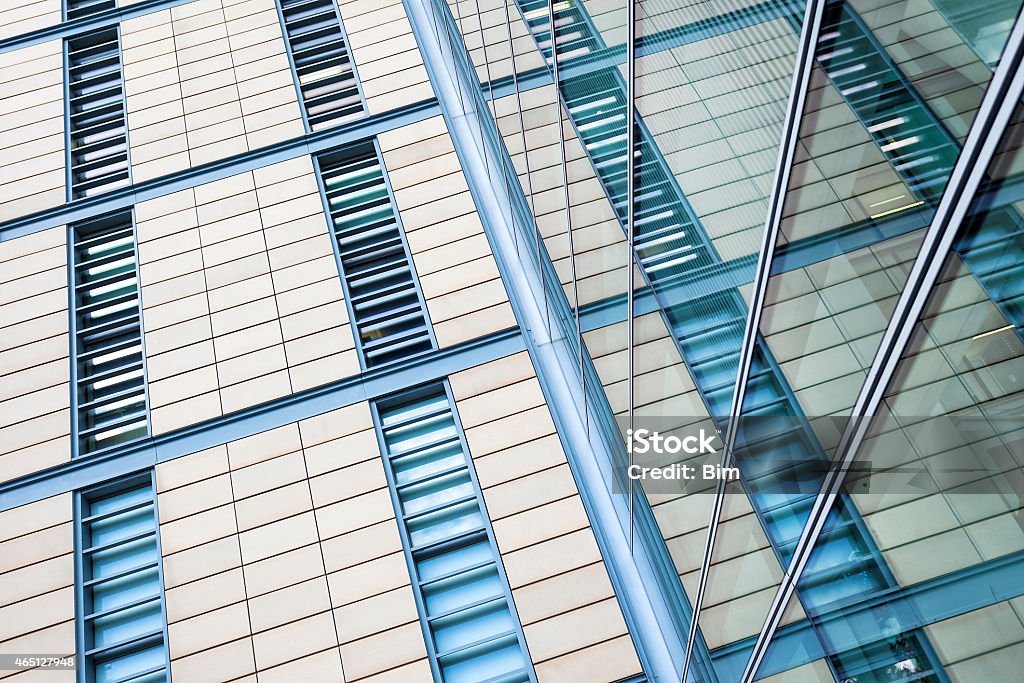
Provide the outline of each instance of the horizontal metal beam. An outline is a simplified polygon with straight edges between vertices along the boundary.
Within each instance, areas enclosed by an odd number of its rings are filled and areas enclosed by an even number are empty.
[[[170,460],[307,418],[348,405],[376,398],[412,386],[441,379],[455,373],[523,351],[526,346],[519,328],[513,328],[482,338],[428,353],[319,387],[271,401],[265,404],[199,423],[134,443],[100,456],[85,456],[42,471],[0,484],[0,512],[44,498],[89,486]]]

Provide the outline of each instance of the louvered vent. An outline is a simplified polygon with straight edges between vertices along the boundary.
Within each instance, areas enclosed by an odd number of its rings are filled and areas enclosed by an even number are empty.
[[[510,603],[508,585],[500,567],[479,492],[474,484],[468,457],[445,387],[438,384],[377,403],[390,478],[399,502],[399,521],[403,528],[416,574],[414,586],[421,596],[421,603],[432,640],[431,646],[443,681],[500,681],[504,683],[527,683],[530,679],[530,663],[520,638],[517,620]]]
[[[76,353],[79,453],[86,454],[143,436],[148,432],[143,358],[140,302],[136,266],[136,252],[131,212],[122,212],[80,224],[74,228],[75,343]]]
[[[334,0],[279,0],[288,48],[291,55],[309,125],[312,130],[330,127],[363,115],[364,109],[348,47]]]
[[[69,116],[71,183],[72,198],[87,197],[127,185],[129,181],[129,164],[123,81],[121,68],[119,39],[116,27],[86,34],[67,41],[67,80],[69,92]]]
[[[320,159],[323,181],[346,284],[366,365],[372,366],[430,349],[433,345],[424,306],[416,285],[416,278],[396,210],[392,202],[382,162],[372,144],[364,144],[355,149],[332,154]]]
[[[84,655],[85,680],[97,683],[132,682],[157,683],[167,681],[167,661],[164,634],[165,617],[163,612],[155,501],[151,474],[108,485],[82,493],[79,523],[79,550],[82,575],[80,617],[85,642],[78,645]]]
[[[102,13],[111,10],[116,9],[117,5],[116,0],[68,0],[67,5],[67,19],[69,21]]]

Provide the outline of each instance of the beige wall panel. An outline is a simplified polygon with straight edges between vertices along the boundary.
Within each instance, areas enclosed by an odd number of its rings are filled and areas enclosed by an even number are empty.
[[[448,5],[455,19],[479,78],[482,83],[513,75],[512,51],[508,48],[510,35],[515,57],[515,72],[519,73],[544,66],[544,61],[534,42],[514,0],[464,0],[460,2],[449,0]]]
[[[256,673],[261,680],[288,681],[303,675],[349,680],[420,680],[429,669],[410,580],[374,434],[368,404],[360,403],[161,464],[156,468],[173,674],[191,680],[219,680]],[[366,495],[383,494],[386,506],[379,519],[362,523],[339,506],[353,500],[365,510]],[[228,668],[212,660],[229,654],[237,660]],[[338,510],[349,528],[332,521]],[[387,655],[377,651],[381,643],[388,643]]]
[[[389,111],[418,101],[432,98],[434,94],[410,24],[401,0],[337,0],[368,111],[373,114]]]
[[[68,461],[70,457],[70,382],[67,249],[65,228],[60,226],[0,243],[0,482]]]
[[[441,348],[517,325],[508,297],[472,201],[466,181],[455,156],[455,150],[441,117],[435,118],[383,133],[378,138],[421,286],[438,344]]]
[[[160,433],[358,373],[358,364],[332,248],[310,157],[300,157],[139,204],[136,209],[153,433]]]
[[[565,194],[563,186],[554,89],[549,85],[497,100],[495,105],[497,122],[528,203],[535,215],[544,243],[570,303],[577,297],[584,304],[624,293],[627,287],[625,275],[627,258],[624,233],[576,134],[567,117],[563,115],[569,195],[570,215],[572,223],[577,283],[576,294],[572,289],[572,263],[570,259],[565,211]],[[519,106],[522,110],[524,134],[520,125]]]
[[[129,133],[132,149],[133,179],[137,182],[217,160],[303,135],[304,130],[274,0],[200,0],[124,21],[122,27]]]
[[[4,5],[0,10],[0,40],[20,35],[61,23],[61,0],[15,0]]]
[[[0,512],[0,653],[15,654],[39,653],[69,655],[75,653],[74,544],[73,538],[71,493],[56,496]],[[0,679],[20,681],[38,678],[39,671],[0,671]],[[51,680],[67,679],[55,677]]]
[[[66,198],[65,179],[64,101],[62,43],[59,39],[0,53],[0,168],[0,222],[63,204]],[[0,27],[7,23],[0,17]]]
[[[484,499],[535,666],[541,680],[613,681],[640,672],[640,666],[599,552],[568,465],[554,427],[528,354],[524,352],[452,375],[449,379],[474,463],[486,462],[485,470],[496,483],[481,483]],[[534,459],[536,471],[526,471],[517,456],[524,444],[542,440],[550,455]],[[603,663],[593,668],[584,667],[586,678],[563,678],[564,672],[586,659]],[[557,588],[572,578],[586,582],[580,590],[561,591]],[[513,479],[496,473],[506,468],[516,473]],[[591,552],[567,550],[582,543]]]

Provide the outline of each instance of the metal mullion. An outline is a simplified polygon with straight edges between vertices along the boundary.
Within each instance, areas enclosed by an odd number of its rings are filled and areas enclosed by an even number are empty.
[[[855,459],[897,368],[948,254],[954,253],[955,240],[1021,98],[1024,82],[1019,76],[1024,56],[1024,15],[1019,15],[1007,40],[998,65],[988,86],[921,246],[851,413],[853,417],[840,438],[831,467],[815,500],[809,517],[747,663],[742,683],[749,683],[756,673],[828,519],[842,491],[847,471]]]
[[[91,546],[83,548],[81,552],[83,556],[90,555],[117,547],[117,546],[126,545],[144,539],[148,536],[154,536],[158,531],[154,528],[146,531],[133,534],[123,538],[98,545]]]
[[[499,594],[489,597],[480,599],[459,607],[453,608],[443,613],[430,615],[427,618],[428,623],[432,624],[437,621],[443,620],[457,615],[462,612],[468,611],[472,609],[500,601],[507,604],[506,596],[503,590]],[[484,641],[485,643],[498,638],[489,638]]]
[[[154,594],[147,597],[138,599],[116,607],[84,615],[83,618],[86,621],[94,621],[97,619],[109,616],[145,605],[154,601],[158,601],[162,598],[158,589]]]
[[[731,403],[726,436],[723,446],[722,466],[731,466],[738,422],[737,416],[741,414],[748,376],[751,368],[773,258],[799,137],[799,133],[812,71],[816,61],[816,51],[826,0],[807,0],[790,90],[783,134],[781,138],[775,176],[769,200],[769,207],[754,279],[754,286],[740,350],[739,363]],[[702,607],[710,572],[710,567],[726,493],[726,482],[721,478],[717,483],[700,570],[698,584],[692,603],[692,612],[681,678],[685,682],[692,659]]]
[[[143,649],[151,645],[163,642],[163,630],[159,629],[142,634],[116,643],[111,645],[95,648],[84,653],[85,657],[100,658],[110,658],[118,656]]]
[[[159,560],[154,560],[115,573],[104,577],[90,579],[82,582],[83,588],[93,588],[100,584],[120,579],[155,568],[159,567]]]
[[[414,522],[435,513],[459,506],[472,501],[478,503],[477,507],[479,508],[479,504],[475,491],[464,496],[439,503],[415,512],[407,514],[403,512],[401,516],[406,523]]]
[[[444,652],[438,651],[437,654],[438,659],[449,659],[461,654],[467,653],[484,645],[508,638],[518,639],[518,632],[514,629],[486,638],[480,639],[454,649]]]
[[[445,469],[430,473],[417,479],[395,484],[395,488],[398,492],[400,496],[407,490],[457,473],[468,469],[468,465],[464,460],[463,462]]]
[[[121,419],[104,423],[79,432],[79,438],[81,439],[98,434],[101,432],[106,431],[131,424],[131,423],[140,421],[145,424],[146,420],[146,411],[144,409],[140,411],[136,411]]]
[[[493,558],[476,563],[460,569],[449,572],[427,580],[421,580],[417,579],[417,585],[422,588],[426,588],[438,583],[475,571],[496,565],[496,560]]]
[[[140,502],[131,504],[127,506],[103,513],[95,515],[84,517],[79,520],[81,524],[90,524],[97,521],[101,521],[128,512],[132,512],[154,504],[152,500],[147,500]]]

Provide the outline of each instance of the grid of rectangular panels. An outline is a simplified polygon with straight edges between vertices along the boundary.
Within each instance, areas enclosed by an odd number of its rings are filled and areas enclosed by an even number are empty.
[[[73,226],[74,342],[78,422],[79,454],[93,452],[143,436],[148,432],[148,425],[136,249],[132,215],[129,210],[95,219]]]
[[[308,123],[311,130],[326,128],[363,115],[365,111],[349,49],[335,2],[331,0],[278,0],[287,45],[292,61]]]
[[[66,7],[66,17],[69,21],[105,12],[109,10],[116,9],[117,5],[116,0],[67,0]]]
[[[124,83],[121,65],[120,41],[117,26],[107,29],[90,32],[66,41],[66,81],[68,89],[68,129],[70,137],[70,189],[72,198],[86,197],[127,185],[130,181],[130,170],[125,112]]]
[[[782,416],[787,429],[776,434],[743,433],[738,439],[738,461],[744,473],[744,485],[779,560],[784,566],[800,533],[799,515],[811,504],[822,470],[821,449],[777,363],[759,338],[742,413],[746,415]],[[652,138],[638,115],[635,220],[637,257],[657,291],[688,275],[693,276],[721,262],[695,214],[665,168]],[[665,312],[689,369],[712,415],[723,416],[728,414],[746,314],[744,303],[734,289],[666,308]],[[624,228],[627,205],[626,99],[623,86],[613,68],[562,81],[560,87],[571,119]],[[852,589],[841,579],[853,560],[859,570],[853,582],[868,580],[879,589],[892,581],[880,562],[862,522],[842,504],[829,520],[829,534],[836,548],[846,548],[847,555],[831,554],[809,572],[800,592],[803,603],[814,605],[835,600]],[[916,632],[907,632],[907,646],[922,661],[927,660]],[[566,22],[582,33],[592,29],[584,17]],[[546,47],[535,30],[538,47],[546,53]],[[877,666],[882,669],[893,664],[888,659]],[[547,20],[535,10],[538,22]],[[526,17],[527,3],[519,3]],[[556,27],[561,15],[556,7]],[[779,458],[784,466],[773,465]]]
[[[417,286],[411,258],[391,195],[383,163],[373,143],[364,144],[320,157],[318,161],[344,277],[366,366],[373,366],[433,348],[434,344],[423,301]]]
[[[79,619],[79,651],[84,657],[85,680],[95,683],[155,683],[167,680],[167,662],[164,635],[164,616],[154,492],[151,475],[147,473],[81,493],[77,528],[79,536],[78,555],[81,571]]]
[[[376,402],[390,485],[398,501],[398,512],[415,571],[414,582],[432,641],[430,645],[443,681],[447,683],[525,683],[535,679],[510,601],[508,583],[500,566],[469,459],[445,385],[433,384]]]

